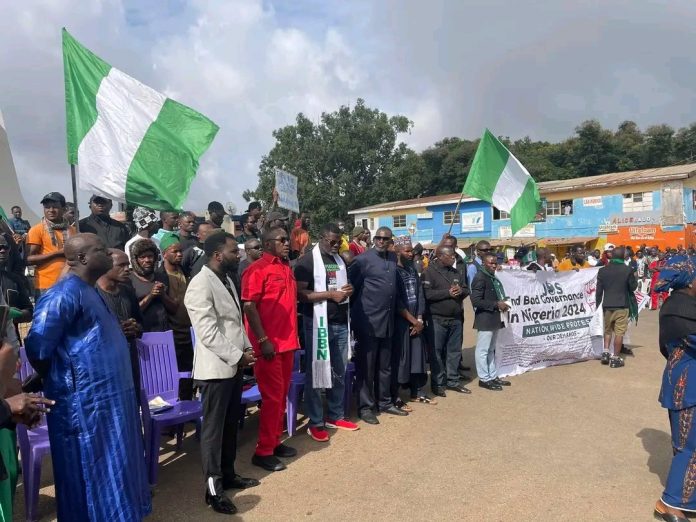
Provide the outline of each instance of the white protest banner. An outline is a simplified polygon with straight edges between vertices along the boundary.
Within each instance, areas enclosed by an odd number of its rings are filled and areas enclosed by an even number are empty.
[[[499,331],[496,343],[496,361],[499,376],[518,375],[527,371],[600,357],[603,345],[603,324],[601,309],[597,310],[595,299],[598,268],[589,268],[578,271],[556,272],[499,271],[497,276],[504,286],[505,292],[512,304],[507,321],[507,327]]]
[[[278,206],[292,211],[298,213],[300,212],[297,191],[297,177],[294,175],[279,169],[275,169],[276,179],[276,189],[278,193]]]

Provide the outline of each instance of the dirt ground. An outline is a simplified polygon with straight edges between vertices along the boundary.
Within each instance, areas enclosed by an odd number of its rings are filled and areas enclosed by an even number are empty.
[[[239,474],[260,478],[261,486],[241,492],[228,491],[241,512],[238,517],[223,517],[206,508],[197,441],[190,435],[178,454],[168,444],[160,457],[162,462],[151,521],[244,519],[249,521],[316,519],[395,520],[475,520],[634,521],[651,520],[654,503],[661,492],[670,463],[671,449],[667,414],[657,403],[663,360],[657,348],[657,312],[644,311],[631,335],[636,355],[621,369],[610,369],[594,361],[546,369],[511,378],[513,385],[502,392],[483,391],[473,380],[471,396],[450,393],[436,405],[413,405],[415,411],[408,417],[381,416],[379,427],[362,424],[359,432],[338,432],[329,443],[315,443],[302,428],[287,442],[298,449],[300,455],[288,462],[288,469],[271,475],[249,464],[255,442],[257,418],[251,415],[242,432],[237,464]],[[52,520],[55,516],[50,461],[45,460],[40,505],[41,520]],[[465,329],[465,361],[472,367],[475,335],[468,323]],[[22,486],[17,491],[15,520],[24,520]]]

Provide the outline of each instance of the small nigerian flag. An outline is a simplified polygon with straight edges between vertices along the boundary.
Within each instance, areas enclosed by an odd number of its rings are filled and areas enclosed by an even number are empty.
[[[510,213],[512,233],[514,234],[533,220],[539,208],[541,202],[536,184],[525,167],[510,152],[490,131],[486,129],[478,147],[463,190],[467,195],[481,199],[490,203],[500,210]]]
[[[180,209],[187,196],[198,167],[200,156],[209,148],[219,127],[205,116],[171,99],[112,67],[83,46],[63,28],[63,49],[66,107],[68,158],[70,163],[79,165],[80,189],[118,201],[159,210]]]

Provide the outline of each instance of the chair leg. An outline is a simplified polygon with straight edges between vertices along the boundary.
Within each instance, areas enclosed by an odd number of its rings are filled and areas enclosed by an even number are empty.
[[[247,411],[247,404],[243,402],[242,407],[240,414],[239,423],[239,430],[243,429],[246,415]]]
[[[181,424],[176,427],[176,451],[180,451],[182,447],[183,443],[184,424]]]
[[[150,451],[149,474],[149,480],[151,487],[157,484],[159,460],[159,448],[161,433],[161,428],[153,423],[150,432]]]
[[[38,507],[42,461],[43,456],[42,454],[31,451],[31,456],[24,472],[27,473],[24,477],[26,520],[32,522],[38,520]]]
[[[295,384],[291,384],[286,403],[286,415],[287,431],[289,436],[293,436],[295,434],[297,421],[297,415],[298,391],[299,387]]]

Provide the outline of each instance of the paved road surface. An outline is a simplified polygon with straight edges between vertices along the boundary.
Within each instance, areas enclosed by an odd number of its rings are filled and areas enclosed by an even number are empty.
[[[381,416],[380,426],[364,426],[356,433],[340,432],[324,445],[311,440],[303,429],[289,442],[300,451],[285,471],[270,475],[250,465],[258,422],[251,416],[241,435],[237,472],[262,479],[261,486],[242,492],[231,492],[244,520],[326,520],[350,517],[356,520],[538,520],[599,521],[650,520],[654,503],[661,493],[671,456],[667,416],[657,403],[663,360],[657,348],[657,312],[645,311],[632,335],[636,356],[622,369],[610,369],[594,361],[536,371],[512,379],[513,387],[497,393],[484,390],[472,383],[473,395],[462,396],[451,393],[436,406],[415,404],[415,412],[406,418]],[[181,453],[164,452],[151,521],[225,520],[205,507],[197,442],[189,436]],[[40,505],[42,520],[53,520],[54,514],[49,460],[45,462]],[[23,489],[17,491],[17,520],[23,520]],[[474,346],[474,333],[467,324],[464,347]],[[473,367],[472,348],[465,348],[465,359]]]

